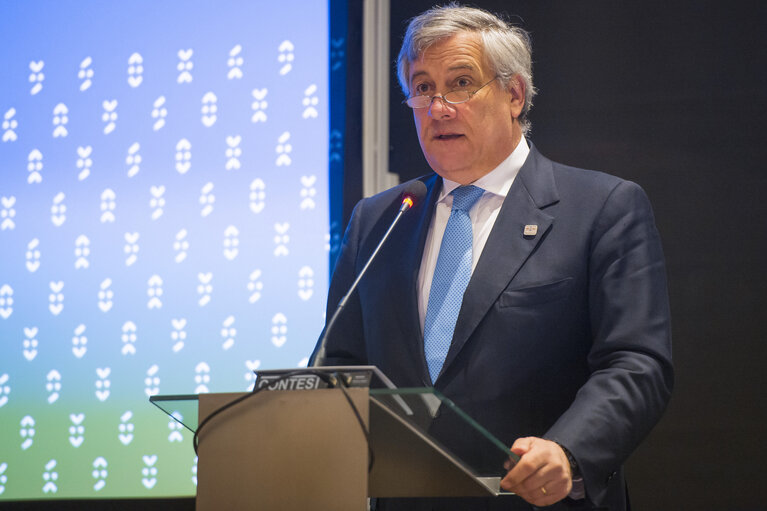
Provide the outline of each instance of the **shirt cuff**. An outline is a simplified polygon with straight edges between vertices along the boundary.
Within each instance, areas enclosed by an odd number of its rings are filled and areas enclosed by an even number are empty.
[[[571,491],[568,495],[568,497],[574,500],[581,500],[585,498],[586,491],[585,490],[585,485],[582,477],[577,477],[572,480],[572,487]]]

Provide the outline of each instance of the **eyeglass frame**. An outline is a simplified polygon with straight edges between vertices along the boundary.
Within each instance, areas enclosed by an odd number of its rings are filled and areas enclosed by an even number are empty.
[[[447,104],[454,105],[461,104],[467,102],[475,96],[482,89],[500,77],[500,75],[496,75],[495,77],[472,92],[464,89],[454,89],[442,95],[436,95],[432,96],[426,95],[418,95],[409,97],[402,102],[412,109],[431,108],[435,99],[439,98],[440,99]],[[467,94],[467,98],[459,101],[451,101],[445,97],[454,93],[463,93]],[[422,106],[414,106],[410,104],[410,101],[419,98],[429,98],[429,103]]]

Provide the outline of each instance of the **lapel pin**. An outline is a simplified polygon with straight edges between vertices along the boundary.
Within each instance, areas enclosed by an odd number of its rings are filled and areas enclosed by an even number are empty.
[[[529,225],[525,225],[523,233],[524,236],[531,236],[531,237],[536,235],[538,230],[538,226],[533,224],[527,224]]]

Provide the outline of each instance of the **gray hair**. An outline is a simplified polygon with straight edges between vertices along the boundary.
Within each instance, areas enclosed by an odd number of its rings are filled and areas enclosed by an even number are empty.
[[[434,7],[411,19],[408,25],[397,61],[398,80],[405,97],[410,95],[408,79],[410,63],[418,58],[434,43],[462,32],[477,32],[481,37],[485,54],[493,70],[500,78],[505,87],[509,87],[515,76],[519,76],[525,87],[525,101],[519,120],[523,133],[528,133],[530,126],[528,115],[536,92],[532,80],[532,51],[529,34],[523,29],[511,25],[491,13],[480,9],[462,6],[454,3],[446,6]]]

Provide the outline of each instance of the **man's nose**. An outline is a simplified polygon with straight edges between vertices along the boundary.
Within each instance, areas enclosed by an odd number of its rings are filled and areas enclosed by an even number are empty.
[[[433,96],[431,99],[431,103],[429,107],[429,114],[432,118],[439,119],[453,118],[456,111],[455,106],[445,101],[444,96]]]

